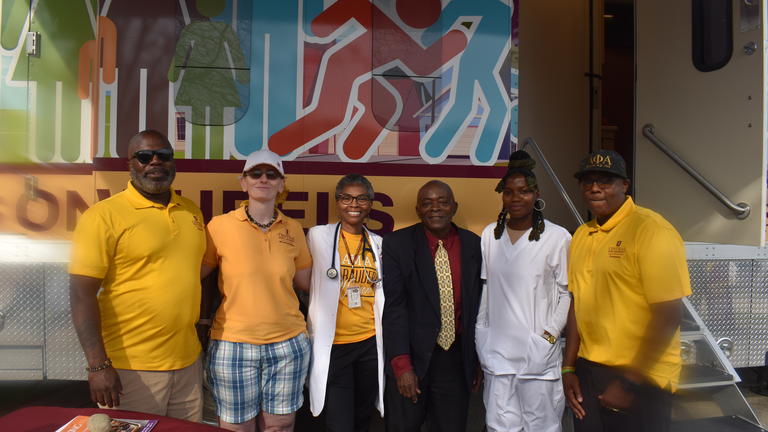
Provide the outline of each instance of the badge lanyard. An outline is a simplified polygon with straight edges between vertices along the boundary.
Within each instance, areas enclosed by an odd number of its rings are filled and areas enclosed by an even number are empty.
[[[359,256],[363,262],[363,270],[367,275],[367,270],[364,264],[364,253],[365,233],[363,233],[363,237],[361,238],[354,256],[352,256],[346,237],[342,231],[341,234],[342,239],[346,252],[346,256],[348,259],[351,267],[350,278],[341,282],[342,287],[346,290],[347,306],[352,309],[362,307],[362,287],[356,283],[354,283],[355,263]]]
[[[351,251],[349,247],[343,232],[342,231],[341,235],[345,248],[347,257],[350,262],[350,266],[352,267],[352,271],[354,274],[355,263],[362,250],[362,255],[364,255],[360,257],[364,260],[365,249],[364,247],[366,242],[365,239],[365,235],[363,232],[363,237],[360,242],[354,256],[351,255]]]

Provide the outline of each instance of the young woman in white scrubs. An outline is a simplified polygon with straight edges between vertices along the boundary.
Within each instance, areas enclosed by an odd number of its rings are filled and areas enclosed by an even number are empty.
[[[312,346],[312,360],[309,374],[310,408],[314,416],[324,413],[326,430],[336,432],[368,431],[371,417],[377,407],[383,416],[383,355],[381,323],[384,301],[381,279],[381,237],[369,231],[364,224],[372,206],[374,192],[371,183],[361,174],[348,174],[338,182],[335,193],[336,206],[339,216],[339,222],[313,227],[308,234],[308,242],[313,261],[308,317],[308,328]]]
[[[486,408],[487,431],[516,431],[545,432],[560,431],[564,400],[561,382],[562,345],[560,335],[565,325],[571,298],[567,290],[567,254],[571,236],[565,229],[543,218],[544,201],[540,198],[536,178],[533,172],[535,162],[525,151],[516,151],[511,156],[507,172],[495,189],[502,194],[503,208],[496,223],[489,224],[482,232],[483,276],[486,281],[476,326],[476,345],[485,380],[483,397]]]

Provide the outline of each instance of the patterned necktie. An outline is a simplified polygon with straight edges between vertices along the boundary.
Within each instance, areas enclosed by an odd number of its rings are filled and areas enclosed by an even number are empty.
[[[438,240],[438,245],[435,257],[435,266],[438,283],[440,302],[441,328],[437,340],[437,344],[445,350],[449,349],[455,339],[455,329],[453,291],[450,264],[447,252],[443,245],[442,240]]]

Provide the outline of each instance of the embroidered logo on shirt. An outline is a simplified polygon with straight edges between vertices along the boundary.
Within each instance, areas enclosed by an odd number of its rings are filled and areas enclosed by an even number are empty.
[[[626,248],[622,246],[623,241],[617,241],[615,246],[609,247],[608,249],[608,253],[609,257],[614,258],[622,258],[625,254],[626,252]]]
[[[278,234],[278,238],[280,242],[288,245],[293,246],[295,245],[295,237],[291,236],[287,229],[285,231]]]
[[[192,223],[194,227],[201,231],[203,231],[204,230],[204,226],[201,220],[195,215],[194,214]]]

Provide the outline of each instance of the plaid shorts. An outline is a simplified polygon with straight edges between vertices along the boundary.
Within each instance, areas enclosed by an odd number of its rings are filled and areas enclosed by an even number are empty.
[[[271,414],[289,414],[298,410],[303,403],[303,386],[307,375],[310,357],[310,341],[305,333],[284,341],[261,345],[214,340],[210,341],[206,365],[209,379],[217,405],[217,413],[221,420],[230,423],[242,423],[256,417],[262,410]]]

